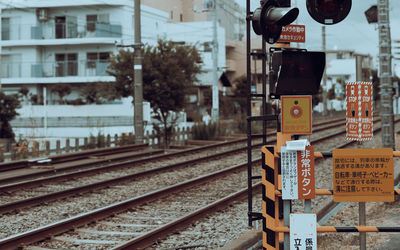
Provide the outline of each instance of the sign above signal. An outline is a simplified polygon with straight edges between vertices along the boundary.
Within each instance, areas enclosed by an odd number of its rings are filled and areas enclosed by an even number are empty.
[[[305,43],[305,25],[288,25],[283,27],[282,28],[282,32],[278,41],[278,43],[281,42],[290,42]]]

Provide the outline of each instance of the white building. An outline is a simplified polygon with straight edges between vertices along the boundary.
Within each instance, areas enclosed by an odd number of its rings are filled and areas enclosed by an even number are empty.
[[[52,126],[45,121],[47,111],[40,111],[40,106],[51,111],[54,120],[57,116],[57,108],[49,108],[50,105],[58,106],[60,111],[58,115],[59,119],[69,119],[66,105],[59,105],[67,102],[74,103],[85,102],[85,97],[82,92],[86,87],[101,83],[114,83],[115,78],[106,74],[107,60],[112,53],[118,53],[118,45],[132,45],[134,41],[134,7],[133,0],[73,0],[65,1],[43,0],[15,0],[0,4],[1,12],[1,89],[7,94],[17,93],[21,88],[26,87],[29,91],[30,100],[22,105],[35,105],[34,109],[24,107],[20,112],[20,117],[13,123],[14,127],[24,126],[27,120],[32,121],[31,126]],[[166,39],[176,41],[183,41],[187,44],[195,44],[202,52],[204,70],[209,71],[212,65],[211,52],[203,49],[204,43],[211,41],[212,34],[211,23],[206,21],[197,23],[177,24],[168,23],[169,13],[142,4],[141,8],[142,40],[144,44],[155,45],[158,39]],[[63,102],[53,87],[60,84],[66,84],[71,87],[71,93],[63,97]],[[114,120],[107,125],[107,119],[102,119],[102,126],[111,126],[115,126],[115,114],[99,114]],[[225,50],[220,49],[219,64],[221,68],[225,67]],[[209,86],[206,76],[200,76],[199,85]],[[128,132],[132,131],[132,120],[126,119],[119,119],[126,121]],[[133,111],[130,102],[123,101],[111,103],[117,105],[129,105]],[[223,49],[225,45],[225,38],[221,35],[218,42]],[[91,117],[95,119],[92,114],[82,112],[82,117]],[[130,112],[125,115],[132,119],[134,113]],[[225,34],[224,29],[219,28],[219,34]],[[78,122],[75,126],[85,126]],[[23,134],[30,134],[24,130]]]
[[[94,84],[100,82],[111,82],[115,81],[114,77],[109,76],[105,71],[108,64],[106,61],[111,53],[117,53],[116,44],[132,44],[134,39],[133,18],[133,5],[131,1],[122,0],[114,1],[75,0],[61,1],[43,0],[39,1],[15,1],[2,7],[1,16],[2,77],[1,81],[3,91],[7,93],[18,91],[22,86],[26,86],[31,93],[38,96],[39,103],[43,103],[43,96],[47,95],[48,104],[56,104],[60,101],[58,95],[50,91],[53,84],[67,83],[71,85],[73,92],[66,98],[70,100],[80,98],[76,91],[86,84]],[[152,42],[154,36],[166,21],[168,16],[164,12],[142,5],[143,42]]]

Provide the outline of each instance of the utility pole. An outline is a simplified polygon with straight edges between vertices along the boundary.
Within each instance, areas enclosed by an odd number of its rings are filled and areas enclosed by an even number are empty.
[[[386,148],[391,148],[395,149],[394,134],[394,118],[393,111],[392,70],[392,66],[391,62],[392,58],[391,51],[391,37],[390,33],[389,10],[389,0],[378,0],[378,18],[379,40],[379,67],[380,89],[381,107],[380,111],[382,124],[382,146]]]
[[[212,52],[213,64],[213,75],[212,96],[212,113],[211,111],[213,121],[216,122],[219,120],[219,92],[218,71],[218,46],[217,25],[217,0],[214,0],[214,9],[212,13],[213,25],[213,48]]]
[[[141,17],[140,6],[141,8],[140,0],[134,0],[134,25],[135,32],[134,56],[134,124],[136,143],[143,143],[144,132],[143,119],[143,79],[142,75],[143,45],[141,42]]]
[[[327,116],[328,112],[327,107],[327,89],[326,91],[327,84],[326,67],[325,67],[323,75],[322,95],[323,103],[323,115],[326,116]],[[322,49],[325,54],[326,51],[326,28],[324,24],[322,27]]]

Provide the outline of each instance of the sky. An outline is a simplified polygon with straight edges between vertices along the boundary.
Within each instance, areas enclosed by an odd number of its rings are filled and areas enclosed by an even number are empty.
[[[348,16],[340,23],[333,25],[326,25],[326,46],[327,50],[339,49],[340,50],[353,50],[357,53],[365,54],[369,54],[376,59],[379,51],[378,35],[377,24],[368,24],[364,13],[368,8],[377,3],[377,0],[352,0],[352,8]],[[306,26],[306,43],[301,46],[309,50],[322,50],[322,34],[321,29],[322,25],[313,20],[309,15],[306,8],[306,0],[291,0],[292,7],[299,7],[300,13],[297,22]],[[400,0],[389,0],[391,34],[392,40],[400,40]],[[252,11],[260,5],[260,0],[250,0],[251,8]],[[392,64],[396,64],[396,73],[400,76],[400,60],[393,60]],[[234,0],[239,4],[244,7],[246,6],[246,0]],[[400,52],[400,49],[393,49],[392,52]],[[392,48],[396,44],[392,42]],[[400,47],[400,43],[396,46]]]

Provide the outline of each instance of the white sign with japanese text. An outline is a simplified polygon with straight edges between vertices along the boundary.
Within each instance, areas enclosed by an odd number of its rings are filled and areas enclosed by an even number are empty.
[[[282,199],[287,200],[298,199],[298,181],[297,158],[297,151],[288,151],[286,146],[281,146],[281,155],[282,189]]]
[[[290,214],[290,250],[317,250],[317,227],[316,214]]]

